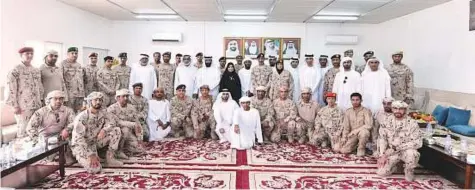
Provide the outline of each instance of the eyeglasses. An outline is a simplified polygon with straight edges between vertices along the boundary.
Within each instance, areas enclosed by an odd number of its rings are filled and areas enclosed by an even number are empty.
[[[345,76],[343,83],[346,84],[346,80],[349,78],[346,76]]]

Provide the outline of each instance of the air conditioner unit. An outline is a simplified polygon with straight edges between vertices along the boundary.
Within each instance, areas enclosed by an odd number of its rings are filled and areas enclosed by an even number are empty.
[[[326,38],[326,45],[356,45],[358,42],[358,36],[352,35],[327,35]]]
[[[153,34],[152,39],[153,42],[181,42],[182,40],[182,34],[180,33],[155,33],[157,34]]]

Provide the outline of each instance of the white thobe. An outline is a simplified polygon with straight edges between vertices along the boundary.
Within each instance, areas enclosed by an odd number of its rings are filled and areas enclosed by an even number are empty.
[[[233,124],[231,128],[232,132],[230,133],[231,139],[231,148],[233,148],[241,150],[245,149],[249,149],[253,147],[255,143],[255,139],[257,138],[259,143],[263,143],[263,139],[261,125],[259,112],[256,109],[252,108],[250,110],[246,111],[241,108],[234,111]],[[234,126],[239,125],[239,135],[234,130]]]
[[[142,83],[143,85],[142,92],[142,96],[150,100],[152,96],[153,92],[154,89],[157,88],[157,80],[155,70],[153,66],[151,65],[141,66],[143,65],[136,65],[132,67],[130,76],[129,89],[133,93],[133,89],[132,85],[136,83]]]
[[[251,71],[250,69],[248,70],[244,68],[238,72],[238,73],[240,80],[241,84],[242,96],[247,95],[246,93],[247,91],[251,91],[252,87],[251,75]]]
[[[312,100],[317,101],[318,99],[318,88],[317,88],[321,81],[322,77],[314,64],[311,68],[307,64],[303,65],[302,65],[299,69],[299,78],[300,88],[310,88],[312,93]]]
[[[372,113],[376,113],[381,107],[383,99],[386,97],[391,97],[390,75],[384,70],[379,70],[377,71],[367,71],[363,72],[361,90],[363,98],[362,105],[372,111]],[[371,70],[367,68],[366,69]]]
[[[317,69],[320,74],[321,77],[320,82],[317,88],[318,88],[318,100],[317,102],[321,105],[325,105],[325,103],[323,99],[323,95],[324,77],[326,73],[331,67],[328,66],[323,68],[322,67],[318,67]]]
[[[171,114],[169,101],[165,99],[160,101],[152,99],[153,100],[149,100],[149,108],[147,120],[147,124],[149,128],[150,133],[150,137],[149,140],[152,141],[156,141],[161,140],[167,136],[170,132],[171,130],[171,126],[169,126],[165,129],[161,129],[163,128],[158,126],[158,120],[159,120],[164,124],[171,121]]]
[[[239,107],[237,103],[231,99],[226,102],[222,102],[217,105],[213,107],[215,122],[216,120],[216,127],[215,131],[218,136],[220,140],[220,143],[228,141],[231,141],[230,137],[230,133],[231,127],[233,123],[233,115],[235,110],[239,109]],[[219,132],[222,129],[224,129],[224,133]]]
[[[190,64],[189,66],[185,66],[182,64],[176,68],[175,74],[174,85],[174,90],[177,86],[182,84],[186,86],[186,95],[190,97],[192,97],[193,91],[195,89],[194,84],[195,86],[195,76],[198,70],[198,69]],[[175,94],[176,94],[176,90],[175,89]]]
[[[351,97],[351,94],[357,92],[361,92],[361,78],[359,73],[353,70],[349,70],[351,71],[341,71],[336,74],[333,86],[332,92],[336,93],[337,95],[336,99],[337,99],[336,103],[340,108],[341,109],[345,110],[351,107],[352,107],[350,95]],[[345,81],[345,77],[347,78]],[[363,101],[365,101],[364,98]]]
[[[299,67],[296,68],[288,67],[290,69],[286,69],[291,73],[294,83],[293,94],[293,100],[295,103],[299,101],[300,99],[301,93],[300,95],[301,88],[300,88],[299,71]]]
[[[199,92],[199,88],[203,85],[208,85],[210,89],[210,93],[213,97],[215,100],[217,96],[219,89],[219,85],[221,74],[220,70],[213,66],[209,67],[204,66],[197,71],[195,79],[195,87],[193,93],[197,93],[201,96]]]

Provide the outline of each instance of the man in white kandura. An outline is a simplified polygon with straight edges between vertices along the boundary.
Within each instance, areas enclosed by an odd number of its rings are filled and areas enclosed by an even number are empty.
[[[150,100],[152,96],[153,91],[157,86],[157,77],[154,66],[148,64],[149,56],[146,54],[139,54],[141,55],[140,64],[132,67],[130,77],[129,86],[129,90],[133,92],[133,84],[140,83],[144,84],[143,85],[142,92],[142,96]]]
[[[244,96],[251,96],[249,95],[252,91],[251,73],[251,69],[252,61],[248,59],[244,61],[244,69],[239,70],[239,72],[238,73],[241,84],[241,89],[243,97]]]
[[[305,56],[306,64],[301,65],[299,69],[299,79],[300,87],[310,87],[312,96],[312,100],[317,101],[318,101],[318,96],[322,96],[318,93],[318,86],[322,77],[319,72],[317,66],[314,65],[314,55],[312,54],[306,54]]]
[[[386,97],[391,97],[391,87],[390,85],[391,79],[387,71],[385,70],[383,65],[377,57],[373,57],[368,60],[364,70],[362,73],[362,88],[361,90],[364,102],[362,102],[363,106],[371,110],[372,113],[376,113],[381,107],[381,101]]]
[[[153,96],[151,100],[149,100],[149,108],[147,120],[147,124],[149,128],[150,134],[149,141],[156,141],[161,140],[169,134],[171,130],[170,124],[171,118],[170,105],[169,101],[165,97],[165,93],[163,88],[159,87],[153,91]]]
[[[332,91],[337,94],[337,104],[339,108],[345,110],[352,107],[350,96],[353,93],[357,92],[361,92],[361,77],[359,73],[354,70],[354,66],[352,62],[352,59],[348,57],[344,57],[340,66],[340,71],[336,74],[334,82]]]
[[[259,112],[255,109],[251,107],[251,98],[245,96],[240,99],[241,108],[236,110],[235,111],[233,121],[233,132],[230,133],[231,139],[231,148],[240,149],[238,150],[248,149],[252,148],[255,144],[256,138],[258,143],[263,143],[263,139],[260,118]]]
[[[212,58],[210,55],[209,57],[205,57],[205,67],[201,67],[197,72],[195,76],[195,83],[193,91],[193,96],[194,98],[198,97],[200,87],[206,85],[210,88],[210,95],[212,95],[214,100],[217,97],[219,89],[219,84],[221,76],[221,72],[220,71],[217,67],[213,66],[212,65]]]
[[[227,89],[223,89],[221,93],[218,96],[216,101],[213,106],[213,110],[215,119],[217,124],[216,125],[216,129],[215,131],[219,138],[221,143],[228,141],[231,141],[230,136],[230,132],[232,132],[233,116],[235,110],[240,109],[238,105],[235,101],[229,100],[231,95],[229,91]]]
[[[174,84],[174,88],[175,90],[178,86],[182,84],[186,86],[186,88],[191,89],[186,91],[186,95],[190,97],[192,97],[195,83],[195,76],[198,70],[198,69],[191,64],[192,60],[190,55],[184,55],[183,58],[183,64],[181,64],[181,66],[176,68],[175,75]],[[174,95],[175,94],[177,93],[176,90],[175,91]]]

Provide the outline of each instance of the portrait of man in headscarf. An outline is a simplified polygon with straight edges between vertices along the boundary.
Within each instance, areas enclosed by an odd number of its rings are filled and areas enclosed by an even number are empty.
[[[294,57],[298,58],[300,53],[300,39],[293,38],[291,39],[285,39],[284,37],[283,42],[283,58],[285,59],[289,59]]]
[[[259,38],[245,38],[244,41],[245,57],[248,58],[256,58],[259,53],[261,53],[261,39]]]
[[[269,58],[269,56],[275,56],[278,60],[280,56],[280,51],[281,39],[277,38],[263,38],[264,46],[264,50],[265,58]]]
[[[238,55],[242,55],[241,53],[242,43],[242,39],[240,38],[225,38],[225,57],[228,58],[234,58]]]

